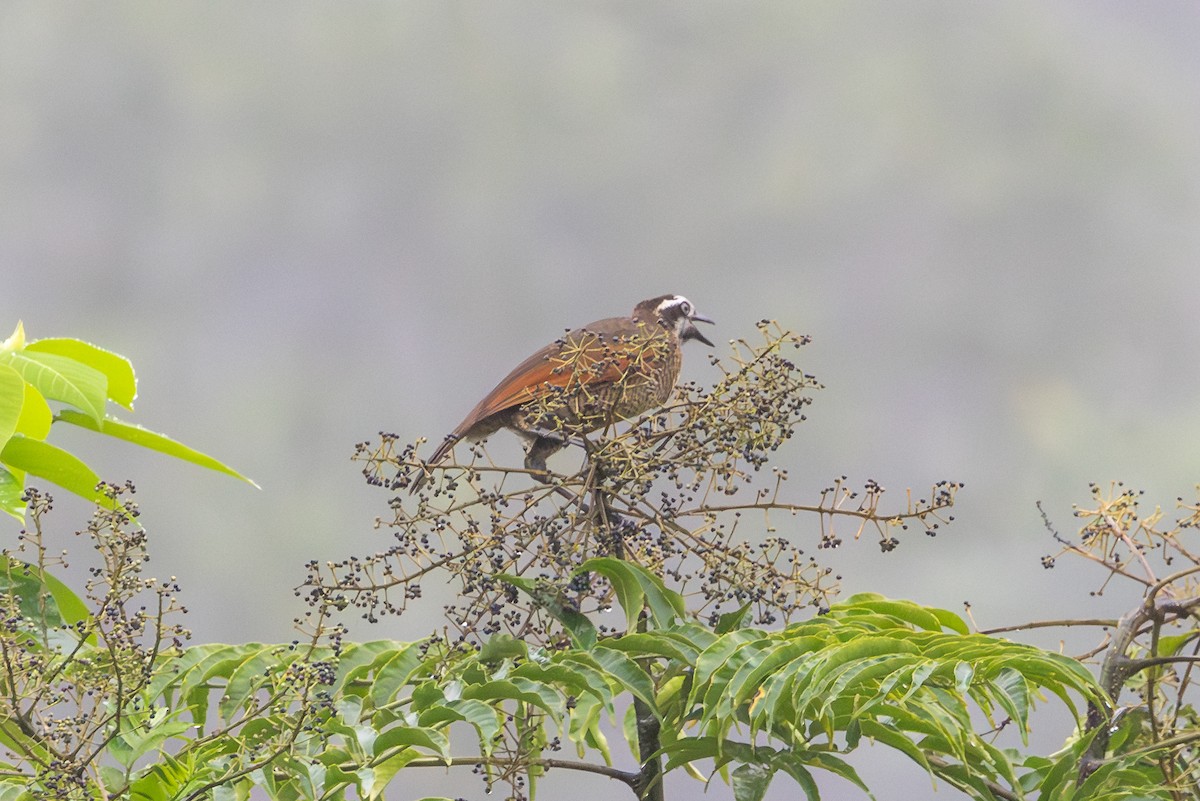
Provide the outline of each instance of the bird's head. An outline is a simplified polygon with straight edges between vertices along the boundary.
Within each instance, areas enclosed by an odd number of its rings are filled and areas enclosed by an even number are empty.
[[[695,326],[694,322],[713,324],[713,320],[698,313],[693,304],[681,295],[664,295],[639,303],[634,312],[634,317],[654,319],[669,329],[674,330],[681,341],[695,339],[711,347],[713,343],[704,336]]]

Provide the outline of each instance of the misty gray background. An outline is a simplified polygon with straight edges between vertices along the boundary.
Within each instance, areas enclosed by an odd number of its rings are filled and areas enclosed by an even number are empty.
[[[55,428],[52,440],[81,454],[107,479],[134,479],[152,541],[152,572],[179,576],[196,641],[290,640],[303,561],[370,553],[387,543],[372,521],[386,512],[387,493],[365,487],[350,452],[380,429],[436,441],[515,363],[568,327],[626,312],[639,300],[669,291],[684,294],[716,321],[714,340],[754,335],[753,321],[767,316],[814,338],[800,362],[827,385],[782,461],[795,501],[810,501],[838,474],[886,485],[894,509],[942,477],[965,482],[953,525],[935,540],[914,531],[889,555],[867,538],[828,556],[849,591],[872,590],[958,610],[969,599],[981,626],[1118,612],[1135,602],[1121,587],[1092,600],[1100,575],[1066,565],[1046,574],[1037,559],[1053,549],[1034,504],[1040,499],[1062,532],[1072,531],[1071,503],[1088,501],[1087,482],[1122,479],[1168,507],[1200,479],[1200,321],[1200,7],[1193,3],[1036,2],[1001,3],[354,3],[3,4],[0,11],[0,325],[5,336],[21,317],[31,338],[75,335],[130,357],[142,389],[133,420],[213,454],[259,481],[261,490],[138,449]],[[882,800],[930,792],[919,769],[903,763],[895,779],[867,748],[857,761]],[[482,797],[482,786],[464,770],[447,779],[433,770],[394,798],[436,793]],[[352,638],[421,637],[435,617],[371,625],[350,619]],[[63,499],[50,522],[68,547],[87,510]],[[566,775],[551,787],[623,798],[605,779]],[[1053,748],[1070,726],[1048,714],[1036,734]],[[804,548],[817,542],[818,521],[800,519],[788,533]],[[707,382],[714,373],[696,348],[684,376]],[[791,798],[797,788],[780,777],[771,797]],[[1054,647],[1056,633],[1022,639]],[[858,797],[835,781],[829,797]]]

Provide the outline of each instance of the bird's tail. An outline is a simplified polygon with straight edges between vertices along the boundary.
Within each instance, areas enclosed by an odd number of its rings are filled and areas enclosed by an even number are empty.
[[[430,469],[441,463],[448,455],[460,438],[458,434],[451,434],[444,439],[428,460],[424,461],[418,469],[419,473],[409,488],[409,493],[415,495],[431,476]]]

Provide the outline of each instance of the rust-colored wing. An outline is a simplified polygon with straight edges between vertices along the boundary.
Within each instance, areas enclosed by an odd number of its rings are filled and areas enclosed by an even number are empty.
[[[494,387],[454,430],[431,457],[430,464],[440,460],[454,444],[487,418],[509,409],[565,391],[569,392],[573,386],[593,386],[619,381],[634,370],[641,372],[643,366],[662,358],[662,348],[654,329],[629,317],[600,320],[570,332],[527,358]]]

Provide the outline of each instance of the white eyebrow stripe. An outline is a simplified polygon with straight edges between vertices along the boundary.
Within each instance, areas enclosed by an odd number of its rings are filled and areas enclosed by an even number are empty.
[[[656,312],[660,314],[668,308],[679,306],[686,304],[690,305],[690,302],[683,296],[676,295],[662,301],[657,307]]]

